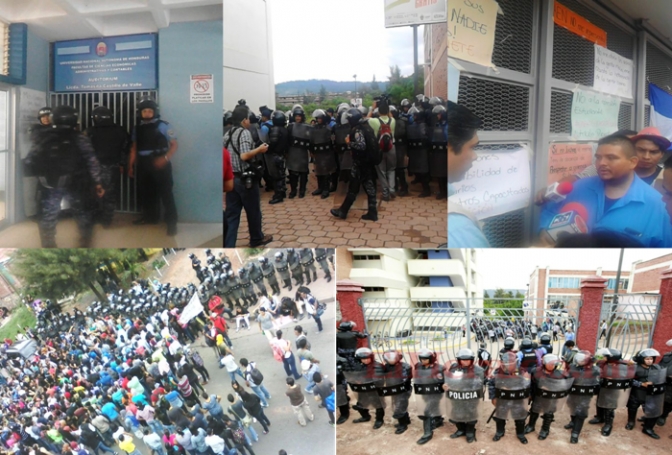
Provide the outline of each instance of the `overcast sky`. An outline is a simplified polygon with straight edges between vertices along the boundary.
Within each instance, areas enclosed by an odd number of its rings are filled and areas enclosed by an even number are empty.
[[[483,249],[478,251],[477,267],[482,277],[482,288],[487,289],[526,289],[529,281],[529,277],[536,267],[558,269],[593,270],[601,266],[605,270],[617,271],[620,249],[589,249],[579,250],[557,249]],[[632,263],[638,260],[646,260],[669,254],[672,250],[666,249],[625,249],[622,270],[630,270]]]
[[[413,38],[412,27],[384,28],[384,0],[336,0],[332,1],[302,0],[268,0],[271,7],[271,25],[273,37],[273,55],[275,83],[294,80],[325,79],[354,82],[353,75],[357,74],[357,81],[371,81],[374,73],[378,81],[388,81],[389,67],[396,64],[400,67],[402,76],[411,75],[413,68]],[[423,65],[423,26],[418,28],[418,64]]]

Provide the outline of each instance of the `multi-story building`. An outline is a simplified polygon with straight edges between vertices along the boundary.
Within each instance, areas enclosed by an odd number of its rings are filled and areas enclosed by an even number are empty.
[[[448,61],[447,42],[447,23],[425,25],[424,30],[424,81],[425,95],[430,97],[437,96],[447,100],[448,81],[447,76]]]

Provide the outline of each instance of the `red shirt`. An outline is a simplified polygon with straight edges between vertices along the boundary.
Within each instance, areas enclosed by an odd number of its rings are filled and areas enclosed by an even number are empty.
[[[234,179],[232,168],[231,160],[229,152],[226,148],[223,148],[223,180],[226,181]]]

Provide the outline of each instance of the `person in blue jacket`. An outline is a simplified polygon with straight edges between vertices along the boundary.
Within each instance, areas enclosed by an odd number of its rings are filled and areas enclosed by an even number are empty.
[[[625,236],[638,242],[644,247],[672,247],[672,226],[660,193],[640,179],[635,172],[639,158],[632,143],[626,136],[612,135],[600,139],[595,157],[595,164],[599,175],[582,179],[575,182],[573,190],[564,201],[545,204],[540,217],[539,229],[542,243],[553,244],[547,230],[554,216],[561,212],[564,205],[573,202],[583,205],[588,213],[586,223],[589,233],[610,232],[616,236]]]

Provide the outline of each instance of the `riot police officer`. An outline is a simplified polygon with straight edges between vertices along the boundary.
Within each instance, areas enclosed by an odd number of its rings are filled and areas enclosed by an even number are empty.
[[[315,259],[318,263],[325,274],[325,278],[327,282],[331,282],[331,276],[329,266],[327,259],[328,251],[326,248],[315,248]]]
[[[357,402],[352,408],[360,413],[360,418],[353,420],[353,423],[362,423],[371,421],[370,409],[375,409],[375,418],[373,429],[379,429],[384,424],[385,402],[378,393],[377,389],[383,386],[382,373],[383,365],[374,360],[374,355],[370,348],[363,347],[355,350],[355,362],[344,373],[352,391],[357,394]]]
[[[303,273],[303,268],[299,256],[295,251],[294,248],[287,248],[287,261],[289,265],[292,276],[295,281],[297,286],[304,284]]]
[[[345,376],[345,371],[354,368],[355,358],[355,354],[357,347],[358,339],[365,339],[367,335],[354,330],[357,325],[351,321],[341,321],[339,324],[336,340],[337,356],[340,376],[337,379],[336,404],[339,409],[340,416],[336,423],[339,425],[347,421],[349,417],[349,398],[347,394],[347,382]]]
[[[163,204],[167,226],[167,235],[172,236],[177,234],[177,211],[173,194],[172,159],[178,147],[176,135],[171,125],[160,119],[157,103],[150,99],[142,99],[138,105],[140,119],[133,132],[132,137],[133,142],[130,153],[128,165],[128,176],[134,178],[134,167],[137,162],[138,191],[142,206],[143,216],[133,224],[158,224],[160,215],[159,201]]]
[[[530,338],[525,337],[519,344],[519,351],[517,354],[520,369],[531,373],[532,369],[537,366],[537,354],[533,348],[533,344]]]
[[[234,272],[230,267],[227,272],[227,283],[231,292],[231,297],[234,304],[242,307],[245,303],[245,298],[243,293],[242,286],[239,279]]]
[[[436,119],[432,129],[430,159],[430,177],[437,179],[439,188],[437,199],[447,199],[447,143],[448,139],[447,126],[447,112],[445,107],[439,103],[432,108],[432,114]]]
[[[423,422],[423,436],[416,442],[421,445],[426,443],[433,438],[433,430],[443,425],[443,419],[440,406],[443,390],[442,386],[444,381],[444,366],[438,363],[436,353],[426,348],[422,348],[418,353],[418,361],[414,367],[413,377],[414,391],[416,395],[420,395],[424,403],[424,407],[423,414],[419,417]]]
[[[548,437],[555,413],[564,403],[574,380],[562,367],[562,361],[557,355],[551,354],[547,354],[542,359],[542,366],[532,368],[531,375],[533,380],[532,387],[534,397],[531,408],[529,421],[524,430],[526,434],[535,431],[535,425],[538,418],[542,413],[543,423],[537,439],[543,440]]]
[[[274,195],[268,204],[276,204],[282,202],[286,196],[286,177],[285,179],[286,168],[285,157],[287,153],[289,145],[289,138],[286,126],[287,121],[285,114],[281,111],[275,111],[272,115],[272,125],[269,131],[269,150],[264,156],[269,175],[274,179]]]
[[[94,148],[96,156],[101,166],[101,174],[105,195],[102,200],[102,209],[100,215],[100,219],[104,227],[110,226],[116,207],[119,185],[119,169],[123,165],[125,156],[128,151],[129,143],[129,135],[125,129],[114,123],[112,111],[104,106],[98,106],[93,110],[91,116],[94,126],[87,129],[84,134],[90,138]]]
[[[551,343],[551,336],[545,333],[541,335],[540,340],[540,348],[544,348],[546,352],[546,353],[550,354],[553,353],[553,347]]]
[[[569,368],[569,373],[574,379],[566,404],[569,409],[571,418],[571,422],[564,426],[565,429],[571,429],[570,443],[574,444],[578,443],[578,439],[592,403],[596,396],[599,384],[599,378],[600,372],[598,367],[594,365],[593,357],[589,351],[578,351],[574,357],[573,362]]]
[[[466,435],[468,444],[476,441],[475,432],[479,412],[478,405],[483,397],[484,375],[484,370],[475,364],[475,355],[470,349],[464,348],[458,351],[456,358],[457,362],[452,364],[446,371],[443,388],[447,393],[449,422],[456,424],[457,431],[450,435],[451,440]]]
[[[72,202],[80,233],[80,243],[82,247],[89,247],[92,238],[93,226],[93,188],[100,199],[106,193],[102,185],[100,165],[96,157],[90,140],[76,130],[78,122],[77,111],[69,106],[57,106],[51,113],[52,128],[42,128],[34,131],[32,148],[25,161],[26,176],[37,176],[41,186],[41,217],[39,221],[39,229],[42,247],[54,248],[57,222],[62,199],[69,195]]]
[[[520,442],[524,444],[528,443],[525,433],[525,420],[527,416],[526,401],[530,394],[530,386],[531,382],[529,374],[517,370],[517,356],[511,352],[500,353],[500,366],[494,370],[491,378],[488,382],[489,397],[495,407],[492,416],[496,423],[496,432],[492,441],[498,441],[504,436],[507,417],[515,421],[516,435]]]
[[[244,303],[244,308],[245,308],[255,303],[255,298],[251,280],[248,274],[248,271],[244,268],[240,268],[238,271],[240,286],[241,286],[242,296]]]
[[[313,117],[316,121],[314,127],[310,129],[310,140],[311,152],[314,162],[314,169],[318,184],[318,188],[312,192],[312,196],[321,195],[322,200],[328,198],[330,191],[331,175],[335,173],[337,169],[337,165],[335,151],[332,139],[332,130],[328,124],[328,117],[325,111],[321,109],[318,109],[313,112]]]
[[[486,344],[482,342],[479,344],[478,357],[478,366],[484,370],[484,376],[487,377],[490,367],[492,358],[490,352],[486,348]]]
[[[403,197],[408,195],[408,183],[406,177],[407,144],[407,137],[408,117],[404,115],[400,115],[396,107],[390,105],[390,113],[395,119],[395,126],[394,137],[396,153],[396,157],[395,178],[396,184],[395,188],[398,196]]]
[[[259,265],[252,261],[247,264],[247,266],[249,277],[252,282],[257,288],[259,292],[259,296],[263,295],[268,296],[267,290],[264,281],[264,277]]]
[[[663,412],[665,388],[667,370],[656,364],[655,359],[661,355],[656,349],[647,348],[638,352],[633,358],[637,365],[632,383],[632,390],[627,404],[628,414],[628,421],[625,428],[631,431],[634,427],[638,408],[642,405],[644,416],[643,433],[655,439],[661,438],[654,430],[656,422]]]
[[[499,353],[500,355],[510,351],[515,354],[518,352],[514,349],[515,345],[515,340],[511,337],[507,337],[504,341],[504,347],[500,349]]]
[[[35,125],[32,125],[30,130],[31,140],[34,142],[37,133],[42,130],[51,128],[51,117],[52,109],[49,107],[42,107],[38,112],[37,116],[39,123]]]
[[[300,257],[300,261],[306,276],[306,284],[310,284],[311,280],[310,272],[312,272],[312,280],[315,281],[317,280],[317,274],[316,269],[314,263],[315,262],[313,253],[312,249],[308,248],[302,248],[299,253]]]
[[[305,123],[305,113],[301,107],[296,107],[292,112],[293,122],[288,126],[289,146],[287,161],[287,169],[289,170],[290,190],[289,199],[296,198],[298,192],[299,198],[305,197],[306,188],[309,169],[308,170],[311,126]]]
[[[672,351],[664,354],[659,363],[660,367],[667,370],[667,379],[665,391],[665,400],[663,408],[663,412],[658,419],[657,424],[659,426],[664,426],[669,413],[672,412]],[[669,347],[672,346],[672,339],[667,341],[666,345]]]
[[[407,151],[409,159],[408,168],[408,172],[414,174],[415,180],[422,185],[422,191],[418,197],[428,197],[431,195],[429,181],[429,150],[427,127],[425,113],[416,107],[409,108],[408,114],[413,117],[413,122],[407,125],[407,141],[408,139]]]
[[[337,155],[338,171],[335,177],[332,176],[332,187],[335,191],[338,181],[349,182],[350,170],[352,167],[352,156],[347,141],[350,131],[350,126],[345,116],[350,107],[347,103],[341,103],[338,107],[336,115],[336,124],[333,128],[335,150]]]
[[[615,409],[626,405],[629,394],[628,390],[631,386],[631,381],[634,375],[635,371],[628,362],[622,360],[622,355],[619,350],[611,348],[603,348],[597,351],[596,356],[599,360],[598,365],[600,368],[600,385],[597,403],[597,415],[588,422],[592,424],[605,423],[600,433],[604,436],[609,436],[613,428],[614,414]]]
[[[395,434],[401,434],[405,432],[410,424],[410,417],[408,413],[408,407],[409,401],[412,391],[412,369],[410,365],[403,361],[403,356],[400,351],[390,350],[383,353],[383,358],[384,362],[382,376],[384,380],[384,386],[378,389],[378,393],[383,397],[390,397],[393,416],[397,421]]]
[[[265,257],[261,257],[259,260],[261,269],[263,276],[267,281],[274,295],[280,295],[280,290],[279,286],[275,272],[275,268],[273,264]]]
[[[279,272],[280,277],[284,284],[283,289],[288,289],[290,292],[292,289],[292,285],[289,268],[289,265],[282,251],[279,251],[274,254],[275,268]]]

